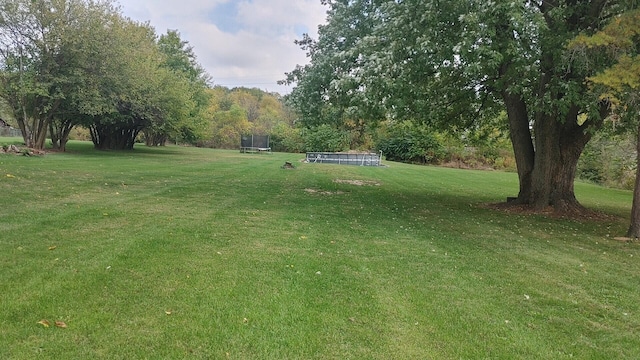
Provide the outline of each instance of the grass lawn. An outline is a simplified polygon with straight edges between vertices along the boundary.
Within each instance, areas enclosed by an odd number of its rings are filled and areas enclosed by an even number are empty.
[[[67,153],[33,157],[0,154],[0,359],[134,359],[138,358],[267,359],[635,359],[640,358],[640,243],[613,240],[626,232],[632,193],[576,183],[576,195],[584,205],[613,215],[608,222],[584,222],[504,213],[481,206],[501,201],[517,192],[517,177],[513,173],[469,171],[391,163],[381,168],[299,163],[304,154],[248,155],[233,151],[172,147],[154,149],[141,146],[132,152],[95,152],[89,143],[72,142]],[[295,163],[296,170],[280,169],[285,160]],[[67,328],[54,326],[55,321],[63,322]],[[50,327],[38,323],[46,318]]]

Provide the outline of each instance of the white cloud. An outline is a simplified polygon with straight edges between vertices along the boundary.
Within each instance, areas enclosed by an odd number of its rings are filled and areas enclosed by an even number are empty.
[[[174,29],[179,31],[183,40],[188,41],[193,47],[199,61],[213,77],[215,84],[231,87],[238,86],[254,87],[284,93],[291,90],[286,87],[277,85],[277,81],[284,78],[284,73],[293,70],[297,64],[304,64],[308,62],[303,51],[293,43],[295,39],[299,39],[302,31],[307,32],[315,37],[318,25],[324,22],[326,9],[318,0],[210,0],[183,0],[179,1],[163,0],[119,0],[124,15],[141,22],[149,21],[159,34],[165,33],[167,29]]]

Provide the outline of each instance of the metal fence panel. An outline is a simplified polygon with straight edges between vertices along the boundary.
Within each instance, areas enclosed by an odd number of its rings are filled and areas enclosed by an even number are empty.
[[[0,136],[7,137],[22,137],[22,135],[21,130],[10,127],[0,126]]]
[[[311,163],[324,163],[346,165],[371,166],[382,166],[381,162],[382,154],[374,153],[341,153],[319,152],[306,152],[306,162]]]

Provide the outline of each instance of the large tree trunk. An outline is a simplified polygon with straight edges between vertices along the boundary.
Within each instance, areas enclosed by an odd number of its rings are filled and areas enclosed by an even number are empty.
[[[507,86],[500,93],[505,104],[509,120],[511,138],[517,165],[520,187],[518,197],[513,203],[520,205],[527,205],[538,211],[552,207],[555,212],[563,214],[579,214],[585,211],[575,197],[574,184],[578,160],[585,146],[592,136],[589,130],[600,126],[608,110],[606,106],[601,107],[600,119],[591,119],[581,124],[578,121],[579,108],[575,105],[563,108],[568,103],[566,89],[559,87],[554,83],[554,79],[568,80],[582,76],[567,72],[566,68],[557,66],[559,61],[563,61],[558,50],[564,44],[562,37],[555,37],[554,31],[566,31],[565,27],[576,29],[591,25],[593,20],[598,18],[605,1],[596,1],[567,18],[554,17],[549,14],[558,6],[555,1],[542,1],[540,7],[551,35],[542,43],[540,63],[540,76],[537,90],[531,96],[536,107],[533,117],[527,110],[527,106],[521,94],[510,94]],[[503,49],[505,60],[499,70],[499,76],[507,85],[518,81],[517,74],[513,69],[507,49]],[[499,32],[509,37],[509,41],[517,41],[510,36],[512,32],[507,30]],[[533,132],[528,128],[533,122]]]
[[[49,127],[49,132],[51,139],[53,149],[61,151],[66,151],[66,145],[69,140],[70,133],[74,126],[71,121],[58,120],[50,122]]]
[[[575,198],[574,184],[578,160],[585,146],[591,137],[591,133],[584,130],[585,125],[578,125],[578,107],[569,110],[565,118],[561,120],[549,114],[542,114],[538,116],[534,127],[536,150],[535,162],[532,177],[532,189],[529,204],[539,211],[551,205],[557,213],[579,213],[585,210]]]
[[[632,206],[630,226],[629,227],[626,236],[632,238],[640,238],[640,124],[637,130],[636,158],[637,156],[636,165],[637,167],[636,172],[636,176]]]
[[[507,110],[510,132],[510,137],[514,152],[519,180],[519,191],[518,196],[514,203],[519,204],[527,204],[531,197],[531,192],[532,172],[534,167],[535,153],[531,133],[529,126],[529,119],[526,104],[520,95],[511,94],[504,90],[502,96]]]
[[[513,203],[517,205],[528,205],[539,211],[551,206],[558,212],[562,213],[573,212],[581,212],[583,209],[577,200],[574,193],[574,183],[578,159],[591,135],[577,123],[578,109],[573,107],[562,121],[550,115],[540,112],[534,125],[535,140],[530,130],[529,115],[525,101],[520,94],[511,94],[507,91],[503,91],[501,95],[505,104],[509,121],[510,135],[515,156],[519,180],[519,190],[518,197]]]
[[[99,150],[133,150],[136,138],[140,130],[135,128],[123,127],[118,127],[114,125],[92,125],[90,128],[91,137],[95,148]]]
[[[599,123],[592,121],[579,125],[578,120],[578,107],[573,107],[566,113],[564,120],[542,112],[537,116],[534,126],[534,134],[530,131],[528,114],[526,104],[520,95],[509,94],[505,90],[502,94],[506,107],[509,121],[511,139],[515,155],[519,179],[519,193],[517,199],[511,203],[518,205],[527,205],[538,211],[552,207],[556,213],[565,214],[579,214],[585,211],[575,197],[574,184],[578,160],[592,134],[586,129]],[[603,104],[602,118],[604,118],[606,108]]]
[[[48,130],[48,119],[33,119],[30,124],[28,119],[23,119],[19,118],[17,121],[18,125],[22,132],[24,141],[26,146],[34,149],[43,150],[45,147],[46,138]]]
[[[166,133],[151,131],[146,131],[144,132],[145,142],[146,146],[152,147],[165,146],[168,139],[168,137]]]

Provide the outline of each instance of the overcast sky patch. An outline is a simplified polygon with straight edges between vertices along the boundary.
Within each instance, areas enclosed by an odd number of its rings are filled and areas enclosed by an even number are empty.
[[[281,86],[276,83],[285,77],[284,73],[293,70],[297,64],[307,64],[308,60],[294,41],[301,38],[303,33],[307,33],[316,38],[318,25],[324,23],[326,16],[326,8],[317,0],[167,0],[119,0],[124,15],[140,22],[150,22],[158,34],[164,34],[168,29],[179,30],[182,39],[188,41],[194,49],[200,63],[213,78],[214,84],[229,87],[254,87],[283,94],[290,92],[290,87]]]
[[[210,13],[209,17],[214,25],[219,29],[224,32],[235,34],[242,29],[242,25],[238,21],[238,2],[234,1],[229,1],[229,2],[218,4]]]

